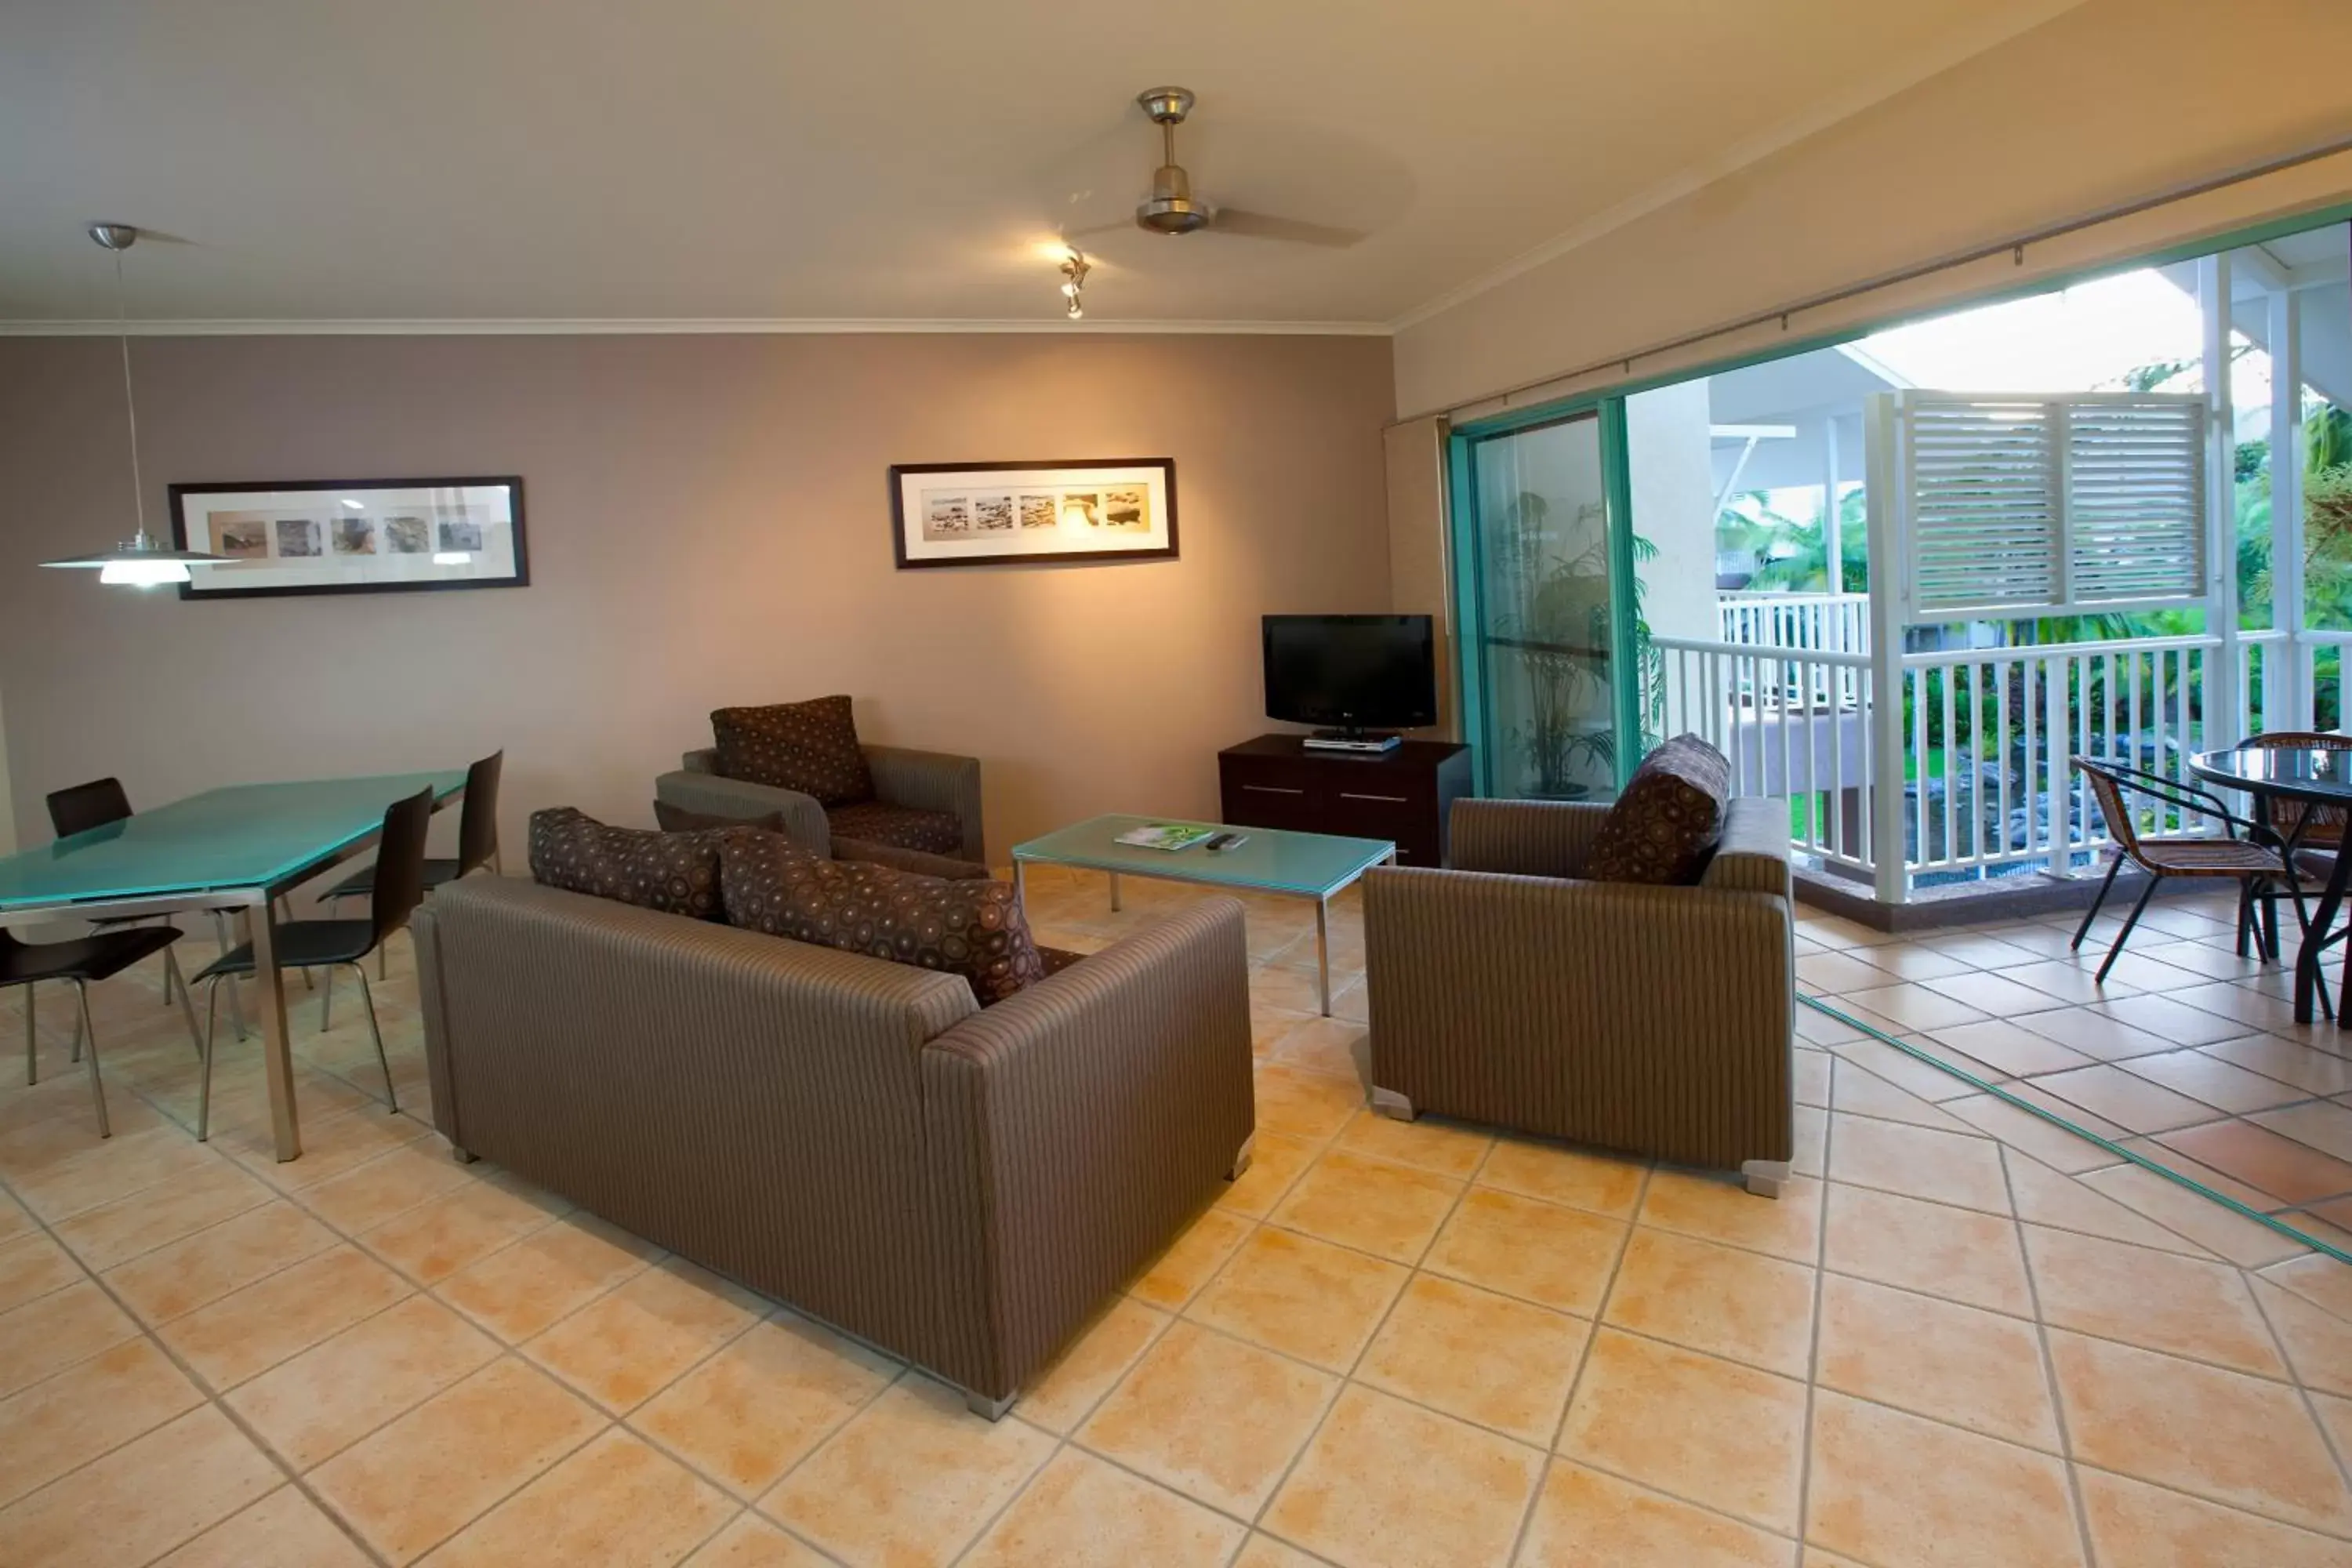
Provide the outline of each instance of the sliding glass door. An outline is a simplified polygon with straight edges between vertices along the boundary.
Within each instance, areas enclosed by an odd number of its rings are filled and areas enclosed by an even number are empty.
[[[1609,799],[1616,791],[1622,755],[1617,626],[1624,592],[1619,540],[1623,507],[1613,504],[1604,427],[1612,408],[1591,410],[1496,430],[1469,427],[1456,434],[1453,451],[1460,620],[1466,632],[1463,670],[1465,735],[1476,754],[1482,793],[1506,798]]]

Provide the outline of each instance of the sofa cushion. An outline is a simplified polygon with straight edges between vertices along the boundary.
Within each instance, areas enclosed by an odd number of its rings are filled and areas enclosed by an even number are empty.
[[[834,696],[796,703],[717,710],[711,713],[719,775],[807,794],[827,807],[868,800],[874,795],[870,773],[856,733],[849,697]]]
[[[707,921],[722,921],[719,850],[723,832],[671,833],[609,826],[571,807],[534,811],[529,822],[529,859],[534,879],[543,885]]]
[[[1042,977],[1044,966],[1012,886],[992,880],[950,880],[894,870],[873,862],[821,858],[781,835],[736,832],[719,836],[723,900],[730,925],[965,976],[982,1006],[1004,999]]]
[[[652,806],[660,832],[668,833],[711,831],[735,827],[752,828],[774,832],[785,832],[782,811],[774,811],[745,816],[732,816],[693,810],[656,798]]]
[[[1669,885],[1690,884],[1698,879],[1721,834],[1729,784],[1727,760],[1697,734],[1685,733],[1667,742],[1646,757],[1595,832],[1581,874],[1590,880]]]
[[[835,859],[866,861],[898,870],[954,880],[986,879],[992,875],[986,866],[949,856],[836,836],[831,839],[832,853]]]
[[[961,852],[964,836],[960,819],[952,813],[926,810],[873,800],[827,808],[826,817],[834,836],[937,855],[952,856]]]

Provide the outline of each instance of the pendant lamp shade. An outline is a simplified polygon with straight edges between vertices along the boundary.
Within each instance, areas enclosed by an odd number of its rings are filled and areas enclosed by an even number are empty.
[[[226,562],[227,557],[198,552],[171,549],[145,531],[143,512],[143,489],[139,470],[135,403],[132,390],[121,255],[134,243],[140,232],[131,225],[92,224],[87,232],[95,243],[114,254],[120,346],[130,433],[131,465],[136,529],[132,537],[108,551],[42,563],[47,568],[98,568],[101,584],[144,587],[189,582],[192,567]]]

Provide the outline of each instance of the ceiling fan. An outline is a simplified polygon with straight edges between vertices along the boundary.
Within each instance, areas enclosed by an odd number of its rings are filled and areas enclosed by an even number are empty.
[[[1195,94],[1180,87],[1155,87],[1139,94],[1136,101],[1162,132],[1162,162],[1153,175],[1150,195],[1135,208],[1134,223],[1146,231],[1173,237],[1202,232],[1330,247],[1349,247],[1366,237],[1360,232],[1212,204],[1194,195],[1189,173],[1175,160],[1175,128],[1187,120],[1196,103]],[[1077,232],[1074,238],[1125,226],[1108,223]]]

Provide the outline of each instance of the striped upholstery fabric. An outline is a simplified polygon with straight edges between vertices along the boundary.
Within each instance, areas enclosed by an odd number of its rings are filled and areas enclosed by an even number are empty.
[[[992,1402],[1013,1394],[1121,1281],[1161,1249],[1189,1215],[1212,1198],[1252,1128],[1246,962],[1240,906],[1223,900],[1152,928],[1037,984],[983,1018],[962,979],[504,879],[481,877],[440,890],[415,920],[436,1126],[461,1148],[506,1166],[632,1231],[898,1353]]]
[[[1372,1081],[1424,1110],[1714,1168],[1790,1159],[1793,1149],[1793,940],[1785,804],[1769,800],[1731,801],[1722,846],[1696,888],[1600,884],[1561,878],[1599,806],[1461,802],[1452,827],[1458,859],[1466,845],[1486,870],[1375,868],[1364,881]]]

